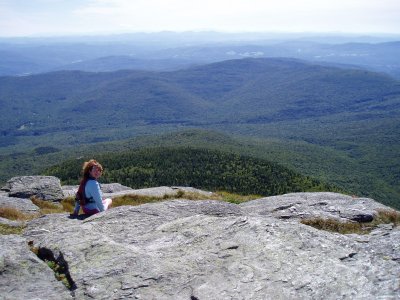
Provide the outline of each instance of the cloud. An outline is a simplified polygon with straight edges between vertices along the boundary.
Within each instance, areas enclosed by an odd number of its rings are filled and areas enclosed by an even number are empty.
[[[111,0],[0,0],[0,35],[12,33],[41,33],[45,32],[62,33],[70,32],[72,33],[138,31],[153,31],[172,30],[176,31],[195,30],[244,31],[323,31],[362,32],[395,32],[400,33],[400,2],[396,0],[217,0]]]
[[[400,26],[400,5],[398,0],[305,0],[301,1],[293,0],[270,1],[266,0],[205,0],[201,1],[177,0],[92,0],[75,11],[80,17],[90,19],[103,18],[109,25],[134,30],[177,30],[214,29],[235,31],[240,30],[254,30],[258,31],[279,30],[295,30],[299,31],[332,30],[351,31],[356,24],[362,32],[363,27],[368,30],[376,28],[380,30],[394,30],[394,22],[399,25],[396,30],[399,31]]]

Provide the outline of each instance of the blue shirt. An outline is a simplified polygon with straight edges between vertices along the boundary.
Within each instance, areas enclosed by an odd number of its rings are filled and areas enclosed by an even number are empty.
[[[85,187],[85,194],[86,198],[90,201],[92,201],[86,204],[85,205],[85,209],[91,210],[95,210],[96,209],[100,211],[104,211],[104,206],[102,200],[102,194],[99,183],[95,180],[93,179],[89,179],[86,184]],[[78,213],[80,208],[80,204],[81,203],[77,202],[75,204],[74,213]]]

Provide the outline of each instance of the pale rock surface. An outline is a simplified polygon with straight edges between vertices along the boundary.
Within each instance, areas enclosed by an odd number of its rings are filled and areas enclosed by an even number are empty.
[[[177,196],[180,191],[184,192],[202,194],[200,195],[208,196],[212,195],[212,192],[208,192],[203,190],[197,189],[190,187],[179,187],[171,186],[173,187],[166,186],[138,189],[134,189],[122,185],[117,183],[112,183],[108,184],[100,184],[101,188],[104,198],[110,198],[127,195],[132,195],[147,196],[158,197],[162,198],[164,196]],[[78,185],[68,185],[62,186],[63,192],[65,197],[74,196],[78,189]]]
[[[46,263],[38,258],[30,249],[25,239],[16,235],[0,235],[1,246],[0,251],[0,299],[7,300],[33,299],[37,300],[58,299],[73,299],[70,293],[61,282],[57,281],[52,270],[48,267]]]
[[[64,195],[61,186],[60,181],[57,177],[51,176],[20,176],[11,178],[1,190],[8,192],[8,196],[12,197],[23,198],[29,198],[33,196],[43,200],[54,201],[58,201],[64,198]]]
[[[25,222],[23,221],[17,221],[11,220],[1,217],[0,218],[0,224],[5,225],[9,227],[20,227],[25,225]]]
[[[206,196],[211,196],[213,192],[208,192],[203,190],[197,189],[191,187],[165,186],[156,187],[139,189],[130,189],[114,192],[104,194],[104,197],[109,197],[109,198],[126,195],[130,195],[149,196],[163,198],[161,197],[167,196],[171,197],[179,195],[180,192],[194,193]]]
[[[321,218],[330,218],[344,221],[371,222],[379,209],[389,209],[386,206],[368,198],[358,198],[336,193],[326,192],[320,193],[293,193],[277,196],[263,198],[241,204],[242,209],[252,215],[267,215],[282,219],[299,219],[320,217]]]
[[[66,214],[50,215],[31,221],[24,235],[26,242],[30,241],[37,247],[51,250],[55,257],[63,257],[69,266],[69,272],[77,288],[72,293],[76,299],[307,299],[400,299],[400,229],[391,225],[383,225],[368,235],[344,235],[322,231],[299,223],[295,213],[293,218],[282,219],[278,213],[284,205],[294,204],[305,211],[308,201],[310,209],[318,208],[314,214],[327,214],[325,207],[331,205],[331,200],[337,204],[332,215],[340,217],[351,199],[343,195],[328,193],[299,194],[296,201],[296,194],[279,196],[284,204],[278,207],[268,205],[269,199],[256,200],[240,205],[208,200],[200,201],[176,200],[131,207],[117,207],[83,220],[69,219]],[[368,212],[372,213],[383,205],[362,200]],[[353,209],[363,209],[357,204]],[[327,201],[328,204],[315,205]]]
[[[34,213],[39,211],[39,207],[33,204],[31,200],[30,199],[26,199],[13,197],[4,196],[0,196],[0,207],[7,207],[14,208],[22,212],[27,213]]]
[[[109,184],[103,184],[99,185],[101,186],[102,193],[117,193],[123,191],[129,191],[133,190],[132,188],[125,186],[122,185],[118,183],[111,183]],[[64,185],[66,186],[62,186],[63,193],[65,198],[66,197],[75,196],[79,186],[77,185]]]

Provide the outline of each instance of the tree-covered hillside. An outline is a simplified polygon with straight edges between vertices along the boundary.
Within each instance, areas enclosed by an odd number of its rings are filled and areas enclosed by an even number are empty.
[[[0,179],[28,173],[33,170],[39,172],[37,161],[48,161],[43,166],[55,164],[48,159],[66,159],[79,156],[89,148],[96,154],[99,142],[109,142],[141,136],[146,136],[194,128],[227,133],[231,135],[253,139],[241,150],[239,146],[235,149],[241,153],[257,148],[255,156],[268,159],[295,170],[333,184],[358,195],[368,196],[393,206],[398,206],[400,195],[399,175],[400,131],[400,82],[386,75],[359,70],[348,70],[318,65],[291,59],[245,59],[227,61],[171,72],[152,72],[124,71],[108,73],[59,72],[23,77],[0,77],[0,101],[2,112],[0,138]],[[61,151],[38,156],[35,151],[43,152],[44,147],[55,147]],[[271,157],[265,157],[264,153],[269,153]]]
[[[3,115],[0,124],[2,136],[9,138],[19,136],[33,136],[37,139],[48,134],[91,132],[94,137],[105,130],[115,129],[124,130],[128,127],[153,125],[162,126],[209,126],[214,127],[229,126],[234,129],[237,124],[244,125],[262,124],[328,117],[334,115],[338,118],[346,115],[351,120],[362,118],[373,120],[391,115],[400,110],[400,83],[385,75],[365,71],[336,69],[288,59],[242,59],[222,62],[174,72],[152,72],[124,71],[108,73],[59,72],[23,77],[0,77],[0,100]]]
[[[227,152],[207,149],[177,148],[151,148],[114,154],[103,154],[96,157],[106,168],[103,178],[104,182],[117,182],[135,188],[151,187],[163,185],[174,186],[188,186],[216,191],[221,190],[244,194],[252,194],[269,196],[292,192],[315,191],[337,191],[338,189],[314,179],[306,177],[275,163]],[[49,169],[44,173],[59,177],[65,184],[77,184],[80,175],[79,170],[84,160],[68,161]]]

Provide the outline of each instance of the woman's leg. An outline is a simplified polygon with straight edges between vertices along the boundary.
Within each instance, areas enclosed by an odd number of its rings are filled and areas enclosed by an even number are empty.
[[[92,215],[101,212],[97,209],[89,209],[89,210],[84,207],[82,207],[82,209],[85,215],[91,216]]]
[[[103,204],[105,210],[107,210],[112,203],[112,199],[111,198],[107,198],[102,200]]]

